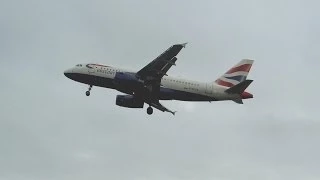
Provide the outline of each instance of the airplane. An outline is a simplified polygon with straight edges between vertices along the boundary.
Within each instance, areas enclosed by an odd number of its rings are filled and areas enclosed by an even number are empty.
[[[253,80],[248,80],[247,76],[254,61],[249,59],[243,59],[216,80],[212,82],[201,82],[168,76],[167,73],[170,68],[176,65],[177,57],[182,48],[185,48],[187,43],[182,44],[175,44],[170,47],[143,68],[138,71],[128,70],[94,63],[82,64],[78,64],[74,67],[64,71],[64,75],[72,80],[89,85],[88,91],[86,91],[86,96],[89,96],[93,86],[115,89],[125,95],[116,95],[116,105],[128,108],[143,108],[144,104],[148,104],[147,114],[151,115],[153,112],[153,107],[163,112],[168,112],[175,115],[176,111],[169,110],[160,103],[160,100],[198,101],[223,101],[230,100],[243,105],[243,99],[248,99],[253,98],[252,94],[244,90],[251,84]]]

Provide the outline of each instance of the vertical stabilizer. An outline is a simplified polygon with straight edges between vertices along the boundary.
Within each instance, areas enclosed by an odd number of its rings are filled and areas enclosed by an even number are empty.
[[[244,59],[242,60],[230,69],[215,81],[216,84],[227,87],[232,87],[240,83],[241,82],[245,81],[250,70],[254,61],[255,60],[246,59]]]

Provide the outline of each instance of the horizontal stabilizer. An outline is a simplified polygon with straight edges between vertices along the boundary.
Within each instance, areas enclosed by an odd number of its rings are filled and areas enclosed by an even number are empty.
[[[231,100],[239,104],[243,104],[243,103],[242,99],[235,99]]]
[[[243,93],[248,86],[254,81],[252,80],[245,80],[236,85],[224,91],[231,94],[239,94]]]

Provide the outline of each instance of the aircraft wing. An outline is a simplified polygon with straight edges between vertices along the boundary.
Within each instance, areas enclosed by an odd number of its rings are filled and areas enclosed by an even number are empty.
[[[158,95],[160,90],[160,83],[163,76],[166,75],[167,71],[174,65],[177,59],[175,56],[181,51],[181,49],[185,47],[187,43],[182,43],[184,44],[177,44],[173,45],[170,47],[156,58],[147,65],[137,72],[136,77],[144,81],[144,86],[147,91],[148,92],[144,92],[142,96],[144,96],[145,102],[159,110],[164,112],[164,111],[172,113],[174,116],[175,112],[172,111],[163,106],[159,103]]]
[[[173,113],[171,114],[175,115],[176,111],[172,111],[168,109],[162,105],[161,105],[159,101],[157,102],[150,103],[150,105],[159,110],[165,112],[165,111],[168,112]]]
[[[165,75],[166,75],[167,71],[174,65],[177,59],[175,56],[181,51],[181,49],[185,47],[187,43],[182,43],[184,44],[176,44],[170,47],[160,55],[147,65],[137,72],[137,76],[141,79],[146,81],[159,80]]]

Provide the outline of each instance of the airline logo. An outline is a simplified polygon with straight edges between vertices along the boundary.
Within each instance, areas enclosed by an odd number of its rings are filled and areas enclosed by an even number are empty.
[[[231,87],[245,80],[246,80],[248,74],[252,66],[253,62],[253,60],[246,60],[248,59],[240,61],[237,65],[236,65],[229,70],[223,75],[218,79],[215,82],[220,85],[222,86]]]

